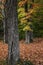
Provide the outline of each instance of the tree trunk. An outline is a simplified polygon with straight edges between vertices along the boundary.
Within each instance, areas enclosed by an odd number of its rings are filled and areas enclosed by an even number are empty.
[[[18,19],[17,14],[18,16],[17,11],[17,0],[8,0],[8,2],[6,4],[10,5],[7,7],[9,7],[7,11],[8,15],[8,20],[7,18],[8,22],[7,20],[8,28],[8,48],[9,46],[8,51],[9,49],[8,54],[8,64],[11,65],[15,65],[19,58],[19,41],[18,28]]]
[[[25,36],[26,40],[26,43],[30,43],[30,36],[29,31],[26,31],[25,34],[26,38]]]
[[[6,12],[5,9],[2,9],[2,13],[4,17],[3,21],[3,25],[4,31],[3,30],[4,34],[4,37],[3,35],[4,41],[4,43],[8,43],[8,32],[7,27],[8,29],[7,24]],[[3,4],[3,6],[4,6],[4,5]]]
[[[29,43],[33,41],[33,32],[31,31],[26,31],[25,33],[25,37],[26,43]],[[25,8],[25,12],[29,12],[28,11],[28,5],[26,1]],[[29,9],[34,7],[31,5],[33,4],[30,4],[30,8]],[[32,20],[28,19],[28,22]],[[33,29],[32,26],[31,27],[30,25],[31,29]],[[34,0],[31,1],[34,2]]]
[[[8,43],[8,30],[7,19],[5,21],[5,43],[9,44]]]
[[[3,30],[4,34],[3,39],[5,44],[5,18],[3,20],[3,24],[4,32]],[[5,17],[4,9],[2,9],[2,13],[4,17]]]
[[[4,34],[4,43],[8,43],[8,29],[7,22],[6,18],[4,18],[3,22]]]
[[[25,39],[26,43],[30,43],[30,31],[25,31]],[[25,6],[25,12],[28,12],[28,3],[26,1]]]
[[[33,31],[30,31],[30,42],[33,42]],[[30,8],[33,9],[33,4],[30,4]],[[31,29],[33,29],[32,25],[30,25]],[[30,0],[33,2],[34,4],[34,0]],[[32,22],[31,18],[30,21]]]

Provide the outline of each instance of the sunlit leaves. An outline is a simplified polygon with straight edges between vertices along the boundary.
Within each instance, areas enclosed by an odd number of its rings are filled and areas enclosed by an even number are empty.
[[[21,24],[26,24],[28,22],[26,21],[28,20],[24,19],[19,20],[21,21]]]
[[[21,12],[18,16],[19,19],[25,17],[26,13],[25,12]]]
[[[29,27],[31,26],[26,25],[23,29],[23,31],[34,31]]]
[[[18,5],[20,7],[24,5],[28,0],[23,0],[19,2]]]
[[[18,9],[18,13],[23,12],[26,10],[22,7]]]

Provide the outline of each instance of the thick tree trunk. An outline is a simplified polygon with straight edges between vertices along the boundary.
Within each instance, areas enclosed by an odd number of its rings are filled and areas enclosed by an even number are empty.
[[[9,9],[7,10],[8,16],[8,20],[7,18],[8,22],[7,20],[8,28],[8,48],[9,46],[8,51],[9,49],[8,56],[8,64],[11,65],[15,65],[17,61],[19,58],[19,41],[18,28],[18,23],[17,10],[17,0],[8,0],[8,3],[9,7],[8,5]],[[7,3],[6,2],[6,4],[7,4]]]

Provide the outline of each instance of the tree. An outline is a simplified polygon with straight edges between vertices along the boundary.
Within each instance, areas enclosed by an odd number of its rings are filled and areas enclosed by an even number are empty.
[[[35,0],[31,0],[30,2],[27,2],[27,0],[21,0],[19,3],[19,7],[21,8],[18,9],[19,15],[18,17],[20,22],[22,22],[20,24],[22,28],[21,31],[23,28],[23,31],[26,31],[26,42],[28,43],[32,41],[33,41],[33,31],[35,31],[32,27],[32,26],[35,27],[35,25],[33,25],[33,21],[34,23],[36,21],[38,24],[38,21],[37,22],[34,18],[34,22],[33,19],[34,17],[38,20],[40,18],[37,18],[36,14],[37,13],[39,8],[41,7],[39,6],[43,6],[43,5],[38,3],[40,1],[35,2]],[[25,5],[25,9],[24,7]],[[28,34],[27,32],[28,30]],[[28,4],[28,5],[27,6],[27,4]],[[24,10],[25,10],[25,11],[24,12]],[[20,29],[20,28],[19,27],[19,29]],[[30,32],[29,33],[29,31],[30,31]],[[36,32],[37,32],[37,31],[36,30]],[[36,17],[35,17],[35,16],[36,16]]]
[[[26,31],[25,33],[25,37],[26,43],[30,43],[30,42],[31,36],[30,38],[31,34],[30,31]],[[25,12],[29,13],[28,12],[28,0],[25,4]],[[29,19],[26,20],[29,22]]]
[[[6,0],[5,6],[6,10],[5,14],[7,14],[7,19],[6,23],[7,21],[8,34],[8,52],[9,50],[8,55],[8,64],[11,65],[15,65],[17,61],[19,58],[19,41],[18,28],[18,22],[17,9],[17,0]]]
[[[33,41],[33,31],[29,31],[31,30],[25,32],[27,33],[25,34],[26,36],[26,43],[29,43]],[[29,13],[28,12],[28,0],[25,4],[25,12]],[[30,5],[29,9],[33,9],[33,4],[30,4]],[[27,21],[31,23],[32,22],[31,18],[28,18]],[[32,30],[32,24],[29,25]],[[34,0],[31,1],[34,2]]]
[[[30,4],[28,2],[27,0],[25,0],[26,2],[23,3],[23,6],[21,5],[21,10],[19,9],[18,11],[19,11],[19,20],[21,21],[22,24],[22,26],[25,26],[23,27],[23,31],[27,31],[25,32],[25,40],[26,40],[26,43],[30,43],[32,41],[32,32],[33,30],[32,29],[31,17],[32,15],[31,14],[33,13],[33,9],[32,8],[33,6],[32,6],[33,5],[33,2],[32,3],[30,2]],[[30,5],[30,7],[27,6]],[[23,8],[23,6],[25,7]],[[22,2],[24,2],[22,1]],[[20,3],[19,4],[20,4]],[[24,3],[25,3],[25,4]],[[30,11],[29,11],[30,10]],[[21,13],[20,12],[21,12]],[[20,20],[21,19],[21,20]]]

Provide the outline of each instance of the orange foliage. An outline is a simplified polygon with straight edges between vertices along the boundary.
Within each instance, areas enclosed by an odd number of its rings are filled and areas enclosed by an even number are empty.
[[[43,8],[43,4],[35,3],[34,3],[30,1],[28,3],[32,4],[33,7],[38,7],[42,6]],[[24,5],[28,0],[23,0],[19,2],[18,5],[20,7]]]
[[[24,5],[28,0],[23,0],[19,2],[18,5],[20,7]]]

